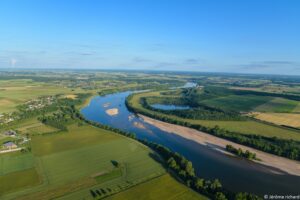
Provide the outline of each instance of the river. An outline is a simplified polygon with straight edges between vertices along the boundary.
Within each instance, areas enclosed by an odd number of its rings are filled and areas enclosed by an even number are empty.
[[[238,192],[242,191],[254,193],[258,195],[273,194],[299,194],[300,177],[286,174],[282,175],[271,172],[269,168],[247,160],[226,155],[208,147],[183,138],[179,136],[161,130],[156,127],[145,122],[140,118],[135,115],[128,110],[125,104],[125,98],[133,92],[127,91],[104,96],[97,96],[92,99],[89,104],[80,111],[88,120],[93,121],[136,134],[137,138],[146,139],[163,145],[169,148],[173,151],[180,153],[188,159],[192,161],[194,167],[197,175],[209,179],[218,178],[227,189]],[[109,115],[106,110],[118,108],[118,112],[113,115]]]

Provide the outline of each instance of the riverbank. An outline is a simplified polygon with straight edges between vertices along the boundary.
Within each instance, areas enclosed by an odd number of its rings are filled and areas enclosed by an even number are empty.
[[[257,157],[261,159],[260,161],[256,160],[252,162],[254,162],[270,167],[269,171],[273,173],[280,173],[279,171],[270,169],[274,168],[282,171],[281,175],[285,173],[292,175],[300,176],[300,162],[281,157],[267,153],[242,145],[220,138],[214,136],[194,129],[172,124],[164,122],[147,117],[143,115],[139,115],[144,121],[150,124],[155,126],[160,129],[167,132],[178,135],[186,139],[191,140],[202,145],[208,146],[214,148],[214,149],[228,155],[226,151],[226,145],[231,145],[236,148],[240,148],[245,151],[247,150],[255,153]]]

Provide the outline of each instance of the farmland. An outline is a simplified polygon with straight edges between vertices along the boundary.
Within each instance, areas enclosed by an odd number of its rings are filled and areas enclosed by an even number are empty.
[[[209,106],[219,107],[220,108],[229,110],[230,109],[236,111],[244,111],[244,112],[253,110],[258,106],[267,102],[271,100],[273,98],[267,97],[260,97],[248,95],[241,96],[235,95],[229,95],[231,96],[219,97],[207,100],[202,101],[200,102]]]
[[[102,130],[86,125],[78,127],[71,125],[68,132],[64,132],[42,136],[34,136],[32,139],[32,150],[33,154],[22,154],[14,156],[1,155],[1,161],[2,173],[6,174],[1,176],[4,180],[16,176],[16,173],[28,173],[32,174],[36,167],[40,173],[38,177],[44,177],[42,185],[23,192],[19,190],[20,194],[33,193],[27,197],[29,198],[33,196],[39,191],[46,187],[54,189],[58,187],[70,184],[79,180],[83,180],[90,177],[94,174],[101,173],[106,173],[114,168],[111,161],[116,160],[124,165],[125,171],[121,178],[117,177],[112,177],[112,179],[119,178],[121,182],[143,180],[147,180],[147,177],[154,177],[165,173],[164,168],[158,163],[149,157],[151,151],[147,148],[134,141],[125,138],[108,131]],[[13,193],[6,197],[14,197]],[[98,181],[92,181],[95,186]],[[2,194],[7,192],[4,188]],[[45,194],[46,196],[51,194]]]
[[[283,125],[291,127],[298,128],[300,127],[300,116],[299,114],[287,113],[267,113],[253,112],[255,113],[251,113],[255,118],[260,120],[272,123],[279,125]]]
[[[196,199],[194,200],[200,199],[207,199],[206,197],[202,196],[199,195],[191,191],[176,181],[168,175],[165,175],[147,182],[138,186],[134,187],[133,188],[120,193],[109,198],[107,199],[111,200],[134,199],[134,198],[141,199],[149,200],[152,199],[172,199],[176,200],[191,199]],[[168,187],[164,186],[168,185]]]
[[[15,176],[15,173],[27,173],[32,174],[35,169],[39,172],[39,177],[43,179],[43,184],[32,188],[32,190],[19,191],[18,193],[27,194],[25,199],[33,197],[46,187],[54,190],[59,186],[66,186],[79,180],[92,179],[87,182],[97,185],[96,179],[90,178],[93,174],[110,172],[114,167],[110,161],[115,160],[124,165],[125,169],[121,179],[118,177],[112,177],[112,179],[119,178],[119,184],[135,181],[144,180],[148,178],[155,177],[165,173],[165,169],[148,155],[152,152],[148,148],[143,146],[136,142],[108,131],[102,130],[86,125],[78,127],[71,125],[68,128],[69,131],[60,133],[42,136],[34,136],[32,139],[32,154],[23,154],[14,156],[6,155],[1,156],[1,165],[5,174],[2,178],[5,179]],[[18,194],[11,193],[3,197],[8,199]],[[7,191],[3,189],[1,193],[6,195]],[[32,184],[37,183],[33,179]]]

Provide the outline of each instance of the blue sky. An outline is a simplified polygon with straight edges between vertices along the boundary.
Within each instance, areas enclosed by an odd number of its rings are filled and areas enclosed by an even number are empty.
[[[214,72],[265,73],[270,74],[300,74],[300,1],[295,0],[172,0],[51,0],[0,0],[0,68],[53,68],[120,69],[180,70]]]

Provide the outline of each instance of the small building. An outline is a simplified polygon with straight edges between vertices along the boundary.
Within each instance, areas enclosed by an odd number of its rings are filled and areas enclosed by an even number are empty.
[[[17,145],[15,143],[11,142],[7,142],[3,144],[3,147],[6,149],[13,149],[17,148]]]
[[[5,132],[4,131],[4,135],[9,136],[16,136],[16,132],[12,130],[10,130]]]

